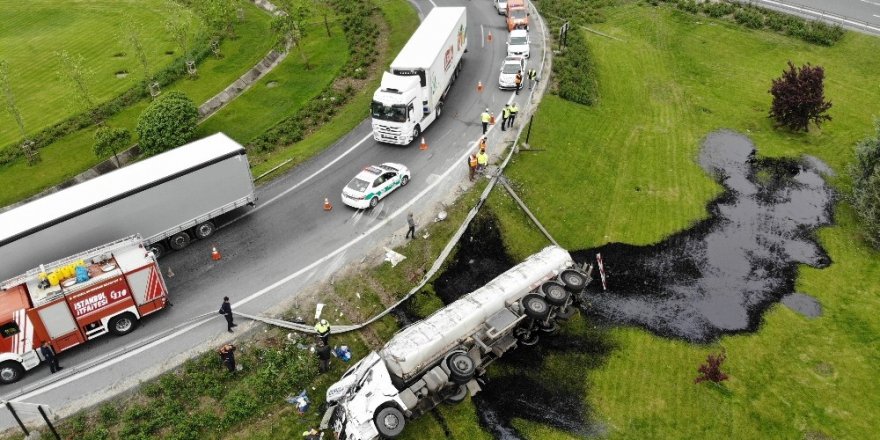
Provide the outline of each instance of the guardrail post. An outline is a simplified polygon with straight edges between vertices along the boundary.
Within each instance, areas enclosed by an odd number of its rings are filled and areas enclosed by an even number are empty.
[[[4,403],[22,430],[25,435],[25,436],[29,436],[29,432],[28,430],[21,420],[9,401],[8,401]]]
[[[38,405],[37,408],[50,430],[53,434],[56,440],[61,440],[60,436],[51,422],[47,416],[41,405]]]

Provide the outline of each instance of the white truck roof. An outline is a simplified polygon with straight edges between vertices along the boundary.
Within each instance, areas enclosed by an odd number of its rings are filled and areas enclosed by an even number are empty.
[[[491,316],[500,310],[517,301],[552,276],[573,265],[573,261],[567,250],[554,246],[549,246],[491,281],[482,287],[439,310],[427,318],[404,329],[394,336],[379,353],[389,371],[404,380],[409,380],[427,366],[431,365],[453,348],[472,335]]]
[[[397,68],[420,68],[427,69],[433,64],[442,50],[449,36],[449,32],[442,31],[448,28],[450,24],[457,24],[460,17],[465,14],[466,8],[462,7],[435,7],[429,13],[401,51],[391,64],[392,69]]]
[[[169,151],[51,194],[10,210],[0,213],[0,246],[33,229],[60,221],[84,209],[89,209],[107,200],[124,196],[128,193],[135,191],[147,184],[173,177],[192,169],[245,152],[244,147],[221,132]]]

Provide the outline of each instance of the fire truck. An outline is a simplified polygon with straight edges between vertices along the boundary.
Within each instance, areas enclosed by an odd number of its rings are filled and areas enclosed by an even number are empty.
[[[0,380],[1,384],[15,383],[28,371],[39,365],[42,359],[37,350],[45,340],[59,353],[108,333],[119,336],[127,334],[136,328],[141,318],[165,308],[167,304],[167,289],[154,255],[145,248],[141,236],[135,235],[36,268],[0,284]]]

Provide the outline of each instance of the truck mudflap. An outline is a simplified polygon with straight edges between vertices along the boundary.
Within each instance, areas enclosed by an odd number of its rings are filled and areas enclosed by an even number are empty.
[[[322,418],[319,427],[319,429],[323,430],[327,430],[332,428],[331,423],[333,420],[338,406],[335,402],[334,404],[329,405]]]

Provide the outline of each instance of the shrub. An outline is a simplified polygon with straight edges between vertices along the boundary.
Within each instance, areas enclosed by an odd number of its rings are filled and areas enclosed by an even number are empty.
[[[794,130],[808,131],[810,121],[819,126],[823,121],[831,120],[831,116],[825,114],[833,105],[825,100],[824,93],[824,69],[820,66],[812,66],[808,64],[798,68],[788,61],[789,70],[784,70],[782,76],[773,80],[770,92],[773,97],[772,106],[768,116],[776,121],[777,127],[784,127]]]
[[[714,18],[718,18],[732,14],[736,8],[732,5],[727,3],[706,2],[702,4],[702,11],[707,15]]]
[[[698,384],[707,381],[717,384],[728,379],[727,375],[721,371],[721,366],[726,358],[725,353],[720,353],[716,355],[710,354],[707,357],[706,363],[701,365],[698,369],[699,376],[696,377],[694,382]]]
[[[124,150],[130,145],[131,139],[131,134],[128,129],[120,128],[113,128],[106,126],[102,126],[97,129],[95,135],[95,143],[93,147],[94,154],[99,158],[104,158],[112,154],[116,160],[117,167],[120,165],[117,153]]]
[[[752,29],[761,29],[764,25],[764,16],[760,13],[750,8],[748,9],[739,9],[734,12],[733,17],[736,22]]]
[[[855,161],[850,167],[850,171],[853,181],[852,203],[861,221],[862,233],[865,240],[876,248],[880,248],[880,118],[875,123],[875,137],[869,137],[858,142],[855,149]]]
[[[148,106],[141,115],[137,123],[136,130],[139,135],[139,145],[141,153],[145,156],[155,155],[184,144],[190,140],[194,134],[199,116],[198,110],[192,100],[183,93],[178,91],[173,91],[165,93]]]

